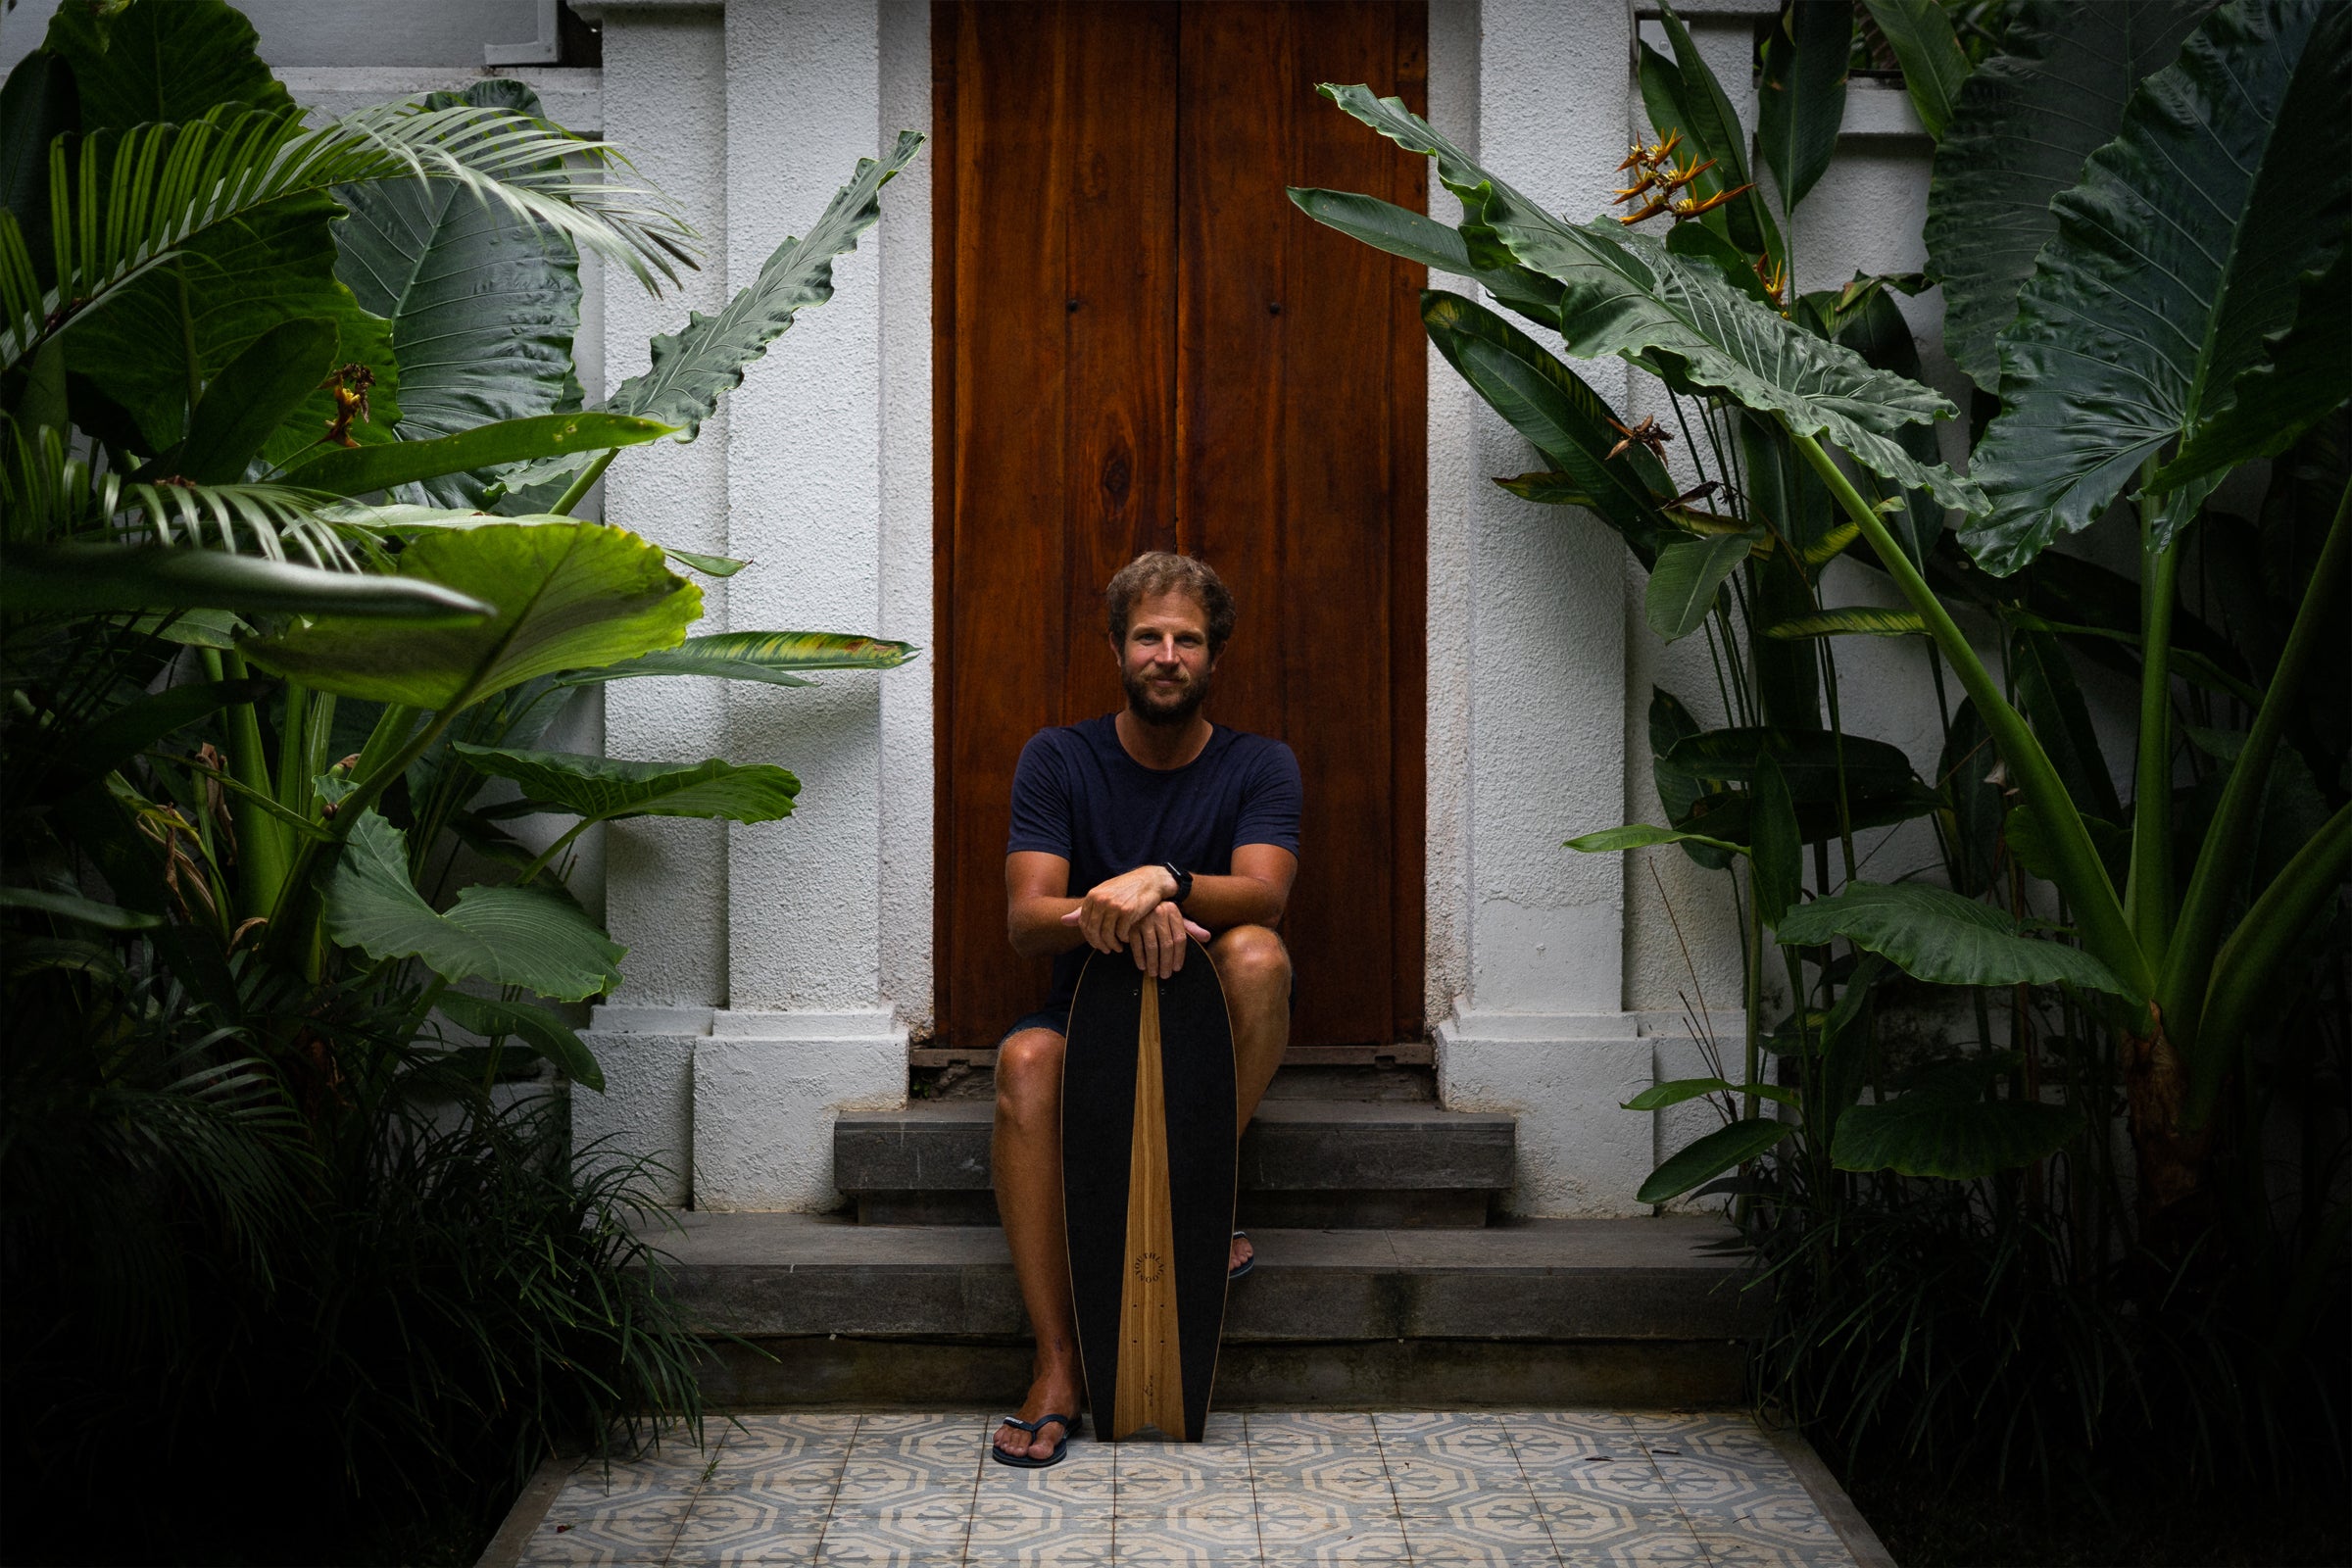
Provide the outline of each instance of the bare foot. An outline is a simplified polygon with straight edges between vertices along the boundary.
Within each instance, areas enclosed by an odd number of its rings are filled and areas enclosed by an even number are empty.
[[[1243,1237],[1237,1237],[1232,1240],[1229,1247],[1229,1272],[1240,1267],[1253,1256],[1253,1246],[1250,1239]]]
[[[1038,1376],[1018,1412],[1019,1419],[1034,1423],[1047,1413],[1073,1417],[1077,1412],[1080,1391],[1076,1378],[1066,1373],[1047,1372]],[[992,1441],[998,1449],[1008,1454],[1024,1454],[1035,1459],[1047,1459],[1067,1434],[1059,1423],[1048,1423],[1033,1435],[1007,1423],[999,1427]]]

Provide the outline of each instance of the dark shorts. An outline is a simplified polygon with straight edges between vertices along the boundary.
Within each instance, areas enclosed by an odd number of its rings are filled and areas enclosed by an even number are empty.
[[[1040,1028],[1047,1029],[1066,1037],[1068,1030],[1068,1005],[1051,1006],[1034,1011],[1019,1018],[1004,1031],[998,1043],[1000,1047],[1013,1035],[1029,1029]],[[1294,1014],[1296,1007],[1296,977],[1295,972],[1289,1000]]]

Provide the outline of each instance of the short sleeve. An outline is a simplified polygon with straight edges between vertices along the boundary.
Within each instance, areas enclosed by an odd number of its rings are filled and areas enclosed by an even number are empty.
[[[1043,852],[1074,860],[1073,818],[1066,764],[1049,731],[1039,731],[1025,746],[1017,763],[1011,790],[1010,833],[1006,853]]]
[[[1233,843],[1236,848],[1250,844],[1271,844],[1297,855],[1299,848],[1303,793],[1301,775],[1294,753],[1287,745],[1269,740],[1263,745],[1249,773],[1240,801]]]

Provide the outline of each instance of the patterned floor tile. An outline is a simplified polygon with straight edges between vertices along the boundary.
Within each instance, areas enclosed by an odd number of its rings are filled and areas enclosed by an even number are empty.
[[[1570,1544],[1596,1549],[1608,1548],[1661,1535],[1683,1538],[1691,1534],[1680,1511],[1666,1500],[1636,1503],[1582,1494],[1554,1495],[1538,1494],[1538,1505],[1554,1544],[1564,1551]]]
[[[1321,1568],[1325,1565],[1393,1564],[1408,1568],[1414,1559],[1400,1525],[1394,1519],[1354,1519],[1341,1536],[1306,1541],[1278,1531],[1270,1520],[1265,1528],[1262,1560],[1267,1568]]]
[[[1297,1493],[1345,1502],[1351,1506],[1367,1503],[1394,1509],[1395,1497],[1382,1453],[1375,1445],[1352,1445],[1332,1450],[1290,1450],[1253,1444],[1250,1473],[1254,1490],[1261,1500]]]
[[[1541,1464],[1523,1462],[1523,1473],[1530,1490],[1538,1496],[1591,1496],[1634,1505],[1650,1504],[1672,1507],[1675,1492],[1647,1455],[1637,1451],[1630,1453],[1594,1454],[1582,1459]]]
[[[803,1568],[818,1559],[822,1537],[820,1530],[777,1531],[752,1540],[701,1544],[678,1544],[666,1560],[666,1568]]]
[[[598,1565],[602,1568],[634,1568],[662,1563],[685,1518],[692,1499],[688,1493],[672,1492],[614,1500],[578,1494],[568,1488],[558,1498],[521,1553],[521,1562],[530,1565]]]
[[[1547,1539],[1523,1542],[1499,1543],[1463,1535],[1434,1531],[1428,1522],[1407,1517],[1402,1526],[1416,1568],[1555,1568],[1560,1559]]]
[[[1573,1414],[1511,1413],[1501,1416],[1499,1423],[1523,1471],[1532,1477],[1539,1472],[1555,1471],[1597,1458],[1640,1457],[1644,1451],[1626,1424]]]
[[[1595,1547],[1557,1543],[1562,1568],[1709,1568],[1710,1561],[1703,1544],[1692,1535],[1662,1535],[1617,1545]]]
[[[1544,1544],[1548,1548],[1551,1539],[1548,1519],[1537,1499],[1525,1494],[1494,1493],[1443,1506],[1401,1505],[1399,1512],[1408,1538],[1415,1540],[1452,1537],[1498,1545]]]
[[[1729,1535],[1702,1528],[1696,1534],[1716,1568],[1853,1568],[1854,1559],[1838,1541],[1804,1546],[1765,1541],[1742,1535]]]
[[[1026,1468],[984,1461],[978,1467],[976,1495],[982,1507],[997,1498],[1039,1498],[1069,1505],[1110,1509],[1115,1494],[1116,1455],[1108,1446],[1074,1439],[1060,1463],[1041,1468]]]
[[[945,1555],[937,1544],[910,1544],[868,1533],[841,1530],[838,1522],[829,1527],[817,1549],[813,1568],[939,1568],[961,1561],[957,1549],[951,1547]]]
[[[977,1550],[984,1544],[992,1549],[1044,1543],[1062,1536],[1110,1536],[1113,1528],[1113,1513],[1109,1496],[1076,1502],[1038,1495],[998,1494],[975,1499],[970,1511],[969,1549]]]
[[[756,1494],[769,1500],[830,1505],[838,1494],[846,1462],[846,1453],[778,1452],[755,1446],[731,1446],[722,1450],[702,1484],[701,1493],[741,1492]]]
[[[874,1541],[923,1548],[934,1562],[957,1560],[972,1528],[974,1498],[967,1493],[925,1492],[895,1503],[854,1509],[837,1507],[827,1523],[826,1542],[829,1547],[838,1534],[843,1540]]]
[[[1201,1510],[1213,1504],[1252,1507],[1255,1494],[1247,1464],[1223,1465],[1214,1468],[1123,1460],[1117,1469],[1115,1497],[1118,1508],[1141,1515],[1187,1509]]]
[[[1111,1568],[1115,1561],[1112,1537],[1106,1528],[1098,1533],[1068,1533],[1049,1539],[1004,1544],[972,1543],[963,1561],[966,1568]]]
[[[1260,1544],[1253,1532],[1247,1541],[1211,1542],[1150,1531],[1121,1530],[1114,1539],[1116,1568],[1256,1568],[1263,1560]]]

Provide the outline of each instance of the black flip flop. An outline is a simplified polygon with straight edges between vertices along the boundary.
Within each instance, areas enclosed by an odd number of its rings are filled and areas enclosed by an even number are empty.
[[[1237,1266],[1229,1270],[1228,1280],[1229,1284],[1249,1274],[1253,1269],[1256,1258],[1253,1245],[1251,1255]],[[1232,1239],[1249,1239],[1246,1232],[1238,1230],[1231,1233]]]
[[[995,1445],[992,1438],[989,1446],[991,1454],[997,1463],[1019,1468],[1044,1468],[1059,1463],[1065,1456],[1068,1440],[1079,1433],[1082,1417],[1046,1413],[1033,1422],[1023,1421],[1016,1417],[1002,1418],[1002,1423],[1035,1435],[1048,1423],[1058,1423],[1064,1426],[1063,1435],[1050,1455],[1044,1458],[1037,1458],[1024,1454],[1011,1454]]]

